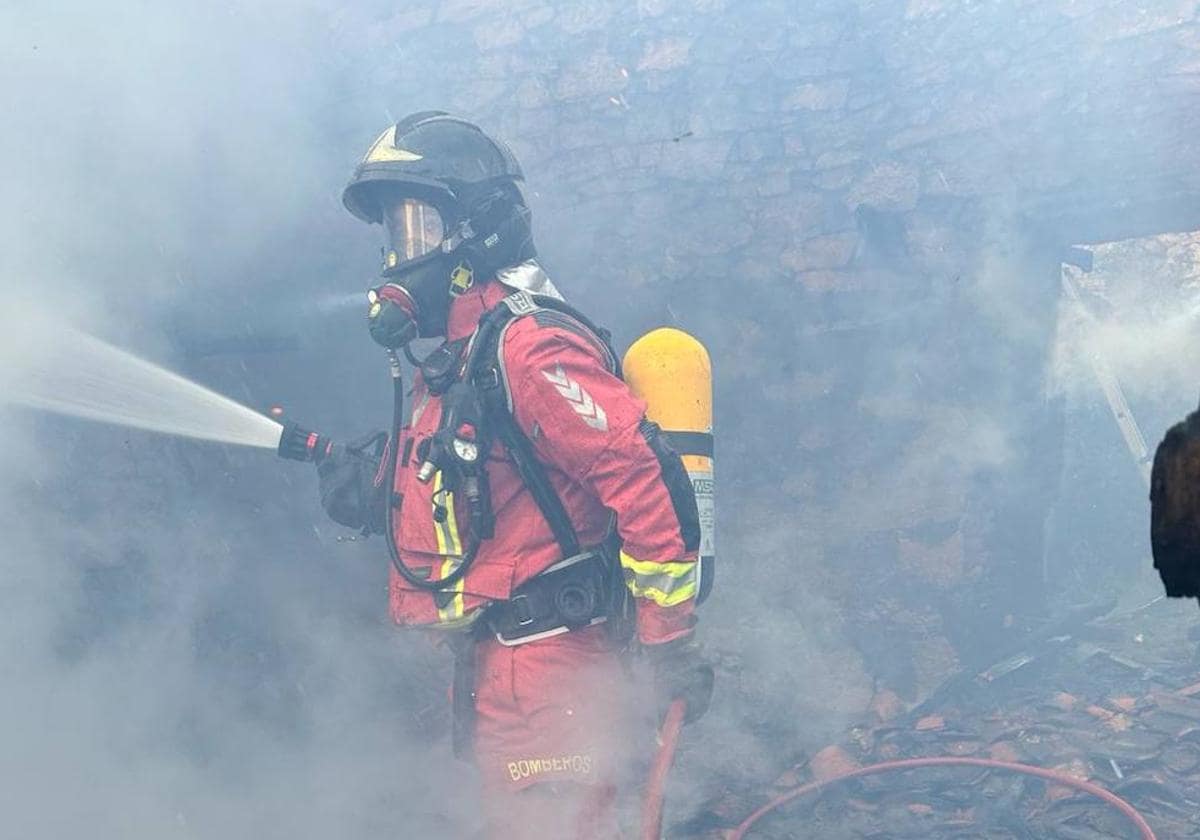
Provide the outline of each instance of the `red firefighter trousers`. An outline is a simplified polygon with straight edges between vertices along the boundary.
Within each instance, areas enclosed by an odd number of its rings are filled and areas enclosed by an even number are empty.
[[[604,840],[618,837],[615,797],[618,776],[625,761],[624,744],[629,741],[627,678],[603,626],[596,626],[509,648],[491,639],[481,641],[477,653],[475,756],[482,778],[489,837],[504,840],[547,837]]]

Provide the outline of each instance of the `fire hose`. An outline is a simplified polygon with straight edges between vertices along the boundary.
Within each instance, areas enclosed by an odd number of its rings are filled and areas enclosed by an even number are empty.
[[[888,761],[860,768],[825,779],[811,782],[794,788],[774,798],[753,812],[728,834],[727,840],[741,840],[761,818],[783,805],[802,796],[852,779],[889,772],[937,766],[968,766],[1004,770],[1037,777],[1087,793],[1100,799],[1120,812],[1138,831],[1142,840],[1156,840],[1155,834],[1144,818],[1132,805],[1099,785],[1056,771],[1030,765],[990,759],[962,757],[927,757]]]
[[[643,798],[643,805],[639,837],[643,840],[660,840],[665,786],[667,777],[672,766],[686,709],[685,700],[674,700],[667,709],[659,735],[659,748],[654,759]]]
[[[1158,840],[1144,817],[1128,802],[1105,788],[1062,772],[1025,764],[991,759],[943,756],[896,760],[878,763],[798,786],[775,797],[757,809],[727,834],[727,840],[742,840],[760,819],[782,806],[800,797],[853,779],[890,772],[941,766],[967,766],[1003,770],[1041,778],[1092,795],[1119,811],[1137,830],[1142,840]],[[659,747],[644,791],[641,825],[639,835],[640,840],[660,840],[665,783],[673,762],[685,710],[684,701],[677,700],[668,708],[659,735]]]

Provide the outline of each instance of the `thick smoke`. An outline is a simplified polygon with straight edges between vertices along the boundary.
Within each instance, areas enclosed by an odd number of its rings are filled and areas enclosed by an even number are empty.
[[[1080,291],[1081,300],[1076,306],[1066,299],[1060,317],[1060,337],[1054,361],[1054,384],[1078,399],[1095,384],[1089,378],[1091,358],[1100,358],[1122,382],[1131,400],[1143,400],[1147,409],[1160,405],[1174,413],[1194,406],[1197,376],[1190,357],[1200,337],[1200,296],[1197,284],[1198,247],[1196,234],[1176,234],[1102,245],[1094,249],[1094,267],[1087,274],[1070,266],[1065,269],[1067,277]]]
[[[1068,265],[1063,278],[1076,292],[1064,294],[1058,313],[1058,330],[1047,383],[1050,395],[1068,407],[1062,495],[1050,519],[1046,562],[1047,574],[1068,589],[1099,578],[1110,591],[1125,587],[1143,600],[1153,596],[1160,586],[1147,558],[1148,548],[1144,536],[1150,508],[1145,490],[1150,456],[1168,428],[1194,409],[1198,392],[1193,350],[1200,342],[1200,315],[1195,284],[1195,233],[1165,235],[1092,247],[1094,264],[1087,273]],[[1115,388],[1120,395],[1115,403],[1110,392]],[[1142,456],[1138,438],[1146,444]],[[1124,432],[1117,418],[1124,417]]]
[[[314,477],[265,453],[52,417],[5,405],[0,500],[2,630],[4,835],[38,837],[370,837],[404,828],[414,836],[468,834],[474,817],[449,805],[474,784],[468,772],[444,756],[436,734],[447,724],[440,675],[417,638],[399,636],[387,625],[380,549],[342,541],[315,504]],[[373,263],[364,235],[343,220],[336,196],[359,144],[385,119],[383,94],[366,120],[338,102],[343,59],[333,4],[178,5],[131,2],[105,6],[8,4],[0,13],[0,85],[13,123],[0,139],[6,201],[0,215],[0,296],[5,302],[2,382],[25,382],[37,366],[38,387],[72,403],[101,358],[74,330],[83,329],[188,374],[260,411],[278,401],[290,411],[321,401],[312,419],[349,432],[385,423],[386,373],[359,338],[344,299],[366,287]],[[358,372],[378,390],[365,387],[327,399]],[[313,346],[338,361],[313,372]],[[356,410],[336,413],[354,394]]]
[[[75,328],[157,361],[259,412],[270,406],[339,438],[385,426],[389,404],[386,365],[364,334],[359,296],[375,274],[378,240],[340,207],[340,190],[356,157],[390,120],[425,107],[459,110],[509,140],[525,166],[540,251],[557,285],[626,344],[646,328],[672,323],[699,334],[712,353],[717,380],[718,580],[700,628],[720,668],[714,710],[688,733],[671,794],[680,814],[714,791],[753,789],[861,716],[885,689],[911,706],[959,668],[980,665],[1058,605],[1121,590],[1144,564],[1144,490],[1086,360],[1099,353],[1122,382],[1150,445],[1194,403],[1196,318],[1189,246],[1097,248],[1094,274],[1076,275],[1088,314],[1061,299],[1062,249],[1159,231],[1128,209],[1168,191],[1154,167],[1190,142],[1189,124],[1161,106],[1170,96],[1137,80],[1161,72],[1136,45],[1178,22],[1174,6],[1126,16],[1118,2],[1089,17],[1078,4],[640,0],[637,4],[457,1],[180,4],[119,2],[0,7],[0,85],[10,126],[0,136],[1,387],[21,373],[31,347],[52,345],[70,367]],[[0,403],[0,654],[4,833],[16,836],[121,838],[467,836],[475,827],[473,772],[448,756],[445,657],[386,622],[386,558],[378,541],[359,542],[323,518],[309,472],[263,453],[32,413]]]

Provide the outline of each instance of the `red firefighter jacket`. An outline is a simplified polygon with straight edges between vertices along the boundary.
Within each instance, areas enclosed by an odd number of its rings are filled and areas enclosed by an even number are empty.
[[[577,321],[560,313],[547,310],[512,320],[502,335],[498,353],[517,423],[531,441],[584,546],[600,544],[614,516],[622,543],[621,560],[626,582],[637,601],[639,639],[646,644],[665,642],[686,634],[693,625],[698,535],[694,534],[694,501],[684,473],[672,469],[673,453],[659,445],[644,416],[645,406],[613,372],[616,364],[603,344]],[[555,537],[500,441],[493,442],[487,465],[496,523],[494,537],[483,542],[473,566],[451,592],[431,593],[412,589],[393,569],[389,583],[392,619],[401,624],[451,627],[467,623],[477,610],[493,600],[506,600],[517,587],[562,558]],[[395,538],[403,562],[416,570],[428,569],[434,581],[454,571],[467,543],[465,505],[443,489],[440,474],[426,484],[417,480],[419,444],[437,431],[441,412],[441,397],[430,394],[418,375],[410,400],[412,417],[402,429],[394,490],[402,498],[393,522]],[[470,289],[451,304],[447,338],[452,341],[472,335],[482,314],[514,291],[497,281]],[[446,514],[435,520],[434,507],[441,507]]]

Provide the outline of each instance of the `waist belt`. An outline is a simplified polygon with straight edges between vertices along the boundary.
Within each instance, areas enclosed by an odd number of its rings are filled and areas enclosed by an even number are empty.
[[[485,610],[482,620],[501,645],[516,646],[605,622],[609,613],[610,564],[602,550],[584,552],[562,560],[519,586],[509,600],[494,603]]]

